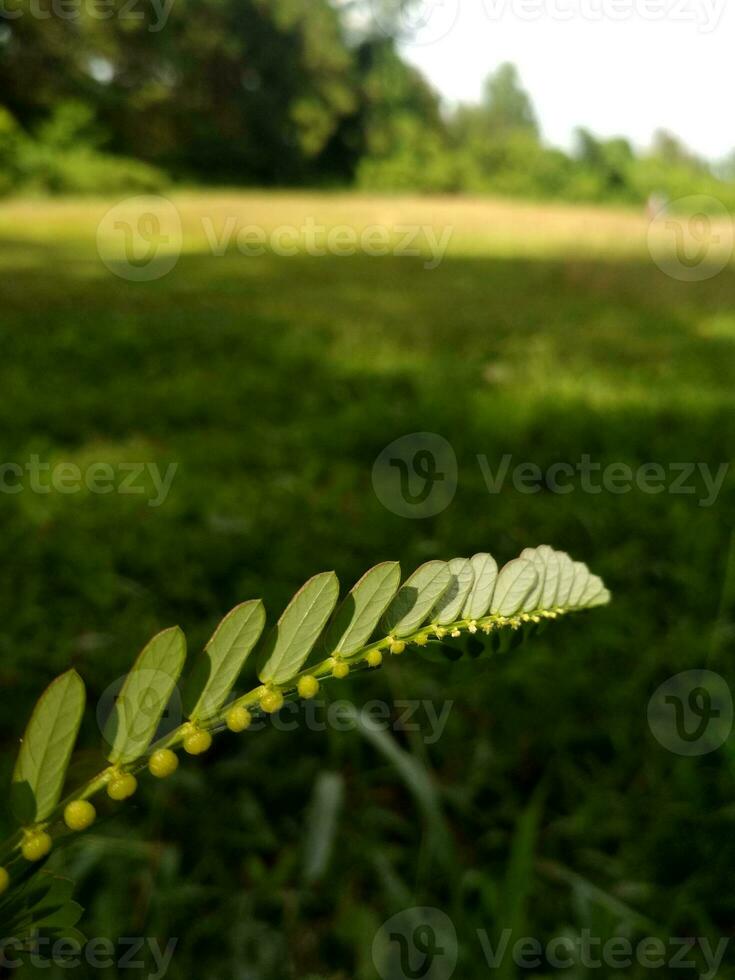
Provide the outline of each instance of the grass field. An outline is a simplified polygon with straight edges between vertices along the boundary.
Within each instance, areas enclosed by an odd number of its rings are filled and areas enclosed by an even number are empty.
[[[348,679],[325,693],[329,699],[386,700],[420,699],[419,732],[267,731],[219,740],[206,762],[187,763],[167,788],[145,784],[133,805],[104,815],[94,834],[55,859],[79,880],[87,936],[179,938],[168,977],[363,980],[376,976],[370,951],[377,927],[400,909],[428,905],[448,913],[457,931],[462,980],[490,975],[478,929],[495,945],[504,928],[542,942],[564,935],[659,937],[695,936],[729,937],[735,925],[733,744],[687,759],[659,745],[647,723],[647,702],[660,683],[694,667],[732,676],[735,572],[731,543],[735,482],[728,471],[717,493],[708,493],[704,476],[730,461],[735,437],[735,273],[730,265],[704,282],[681,282],[661,272],[646,249],[646,220],[635,213],[494,202],[337,196],[192,193],[173,198],[184,228],[182,254],[168,274],[148,283],[117,278],[102,263],[95,243],[99,221],[114,202],[8,202],[0,207],[3,462],[142,464],[177,468],[161,506],[147,476],[143,494],[35,492],[31,486],[0,496],[0,525],[5,555],[0,593],[3,771],[9,770],[21,728],[41,687],[71,663],[84,675],[94,704],[155,630],[180,622],[194,651],[204,644],[219,616],[240,600],[263,595],[272,619],[307,576],[334,567],[345,587],[380,559],[400,558],[405,571],[426,559],[490,550],[502,561],[544,541],[590,563],[615,593],[611,607],[561,622],[522,649],[484,665],[428,663],[414,652],[373,675]],[[394,247],[402,225],[452,230],[447,252],[433,269],[422,255],[246,255],[235,246],[213,255],[207,229],[301,227],[310,220],[321,226],[388,227]],[[370,476],[375,459],[392,440],[419,431],[448,439],[459,463],[456,496],[443,512],[420,521],[398,516],[377,499]],[[495,472],[505,454],[546,471],[555,462],[663,466],[663,492],[586,491],[576,476],[570,492],[488,491],[478,456]],[[559,970],[542,963],[526,976],[649,976],[650,968]],[[673,464],[701,464],[689,480],[694,493],[672,492]],[[445,729],[434,742],[425,705],[450,703]],[[91,750],[74,764],[80,776],[100,760]],[[93,714],[89,714],[85,744],[100,744]],[[707,973],[703,957],[677,977]],[[717,975],[727,977],[735,955],[729,950]],[[497,976],[518,972],[507,957]]]

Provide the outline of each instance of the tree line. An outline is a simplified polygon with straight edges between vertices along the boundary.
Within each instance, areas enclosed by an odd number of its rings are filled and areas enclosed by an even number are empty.
[[[660,133],[649,152],[638,155],[624,138],[603,140],[580,130],[573,153],[544,144],[532,104],[512,64],[503,65],[489,77],[481,104],[444,111],[437,91],[401,57],[384,8],[378,24],[370,15],[378,0],[350,0],[337,6],[329,0],[3,0],[0,15],[0,192],[25,187],[54,191],[103,192],[126,188],[152,189],[171,181],[264,186],[351,186],[388,191],[475,192],[598,201],[641,202],[654,193],[669,197],[698,192],[727,197],[731,192],[727,172],[718,173],[687,151],[673,135]]]

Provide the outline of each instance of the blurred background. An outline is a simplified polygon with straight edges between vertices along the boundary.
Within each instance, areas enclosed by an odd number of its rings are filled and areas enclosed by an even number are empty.
[[[241,737],[220,737],[206,759],[187,762],[165,788],[145,780],[130,806],[103,808],[93,832],[53,856],[54,867],[76,879],[88,937],[141,937],[177,947],[163,972],[146,942],[130,975],[233,980],[405,980],[411,978],[646,976],[662,970],[684,977],[734,977],[735,744],[730,736],[735,564],[731,457],[735,427],[735,273],[732,269],[735,135],[722,108],[732,77],[733,12],[720,6],[645,3],[545,5],[483,3],[289,0],[4,0],[0,17],[1,526],[5,558],[0,566],[0,774],[7,785],[21,731],[41,689],[70,664],[86,679],[90,704],[73,781],[99,769],[103,748],[94,709],[154,632],[179,623],[197,652],[223,614],[241,600],[263,596],[272,622],[302,582],[318,571],[335,568],[345,591],[377,561],[399,559],[406,574],[424,560],[491,551],[501,563],[542,542],[571,553],[606,579],[613,605],[559,622],[520,649],[481,662],[438,663],[414,651],[377,672],[324,686],[315,717],[294,710]],[[597,965],[580,952],[586,934],[596,956],[607,941],[656,939],[665,953]],[[336,723],[330,703],[386,704],[382,729]],[[426,446],[446,485],[434,503],[417,511]],[[542,955],[491,962],[504,934],[538,941]],[[17,974],[118,976],[121,966],[68,969],[25,966]],[[414,483],[406,496],[385,450],[395,442]],[[411,956],[380,958],[397,929]],[[13,816],[2,807],[0,830],[10,833]],[[415,922],[434,928],[433,947]]]

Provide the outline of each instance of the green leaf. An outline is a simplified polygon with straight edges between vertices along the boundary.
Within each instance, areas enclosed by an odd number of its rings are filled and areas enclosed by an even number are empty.
[[[562,608],[567,608],[569,601],[569,597],[574,580],[575,575],[574,564],[570,556],[564,552],[556,552],[558,563],[559,575],[555,600],[555,606]]]
[[[604,584],[601,578],[596,575],[590,575],[579,604],[584,607],[588,607],[593,604],[600,604],[595,602],[605,590]]]
[[[541,598],[541,604],[542,608],[549,610],[554,608],[556,598],[559,576],[559,563],[557,554],[549,545],[542,545],[537,548],[537,552],[546,564],[546,573]]]
[[[401,570],[399,562],[384,562],[369,570],[352,589],[341,605],[326,634],[325,644],[328,654],[337,653],[348,655],[354,653],[366,644],[372,635],[388,605],[395,595],[400,585]]]
[[[126,678],[105,729],[105,740],[112,747],[107,759],[114,764],[124,764],[132,762],[144,755],[151,742],[176,685],[186,657],[186,643],[184,635],[179,627],[171,627],[154,636],[142,651]]]
[[[492,603],[492,612],[504,616],[512,616],[521,609],[527,596],[537,581],[537,572],[532,562],[522,558],[518,558],[511,561],[502,568],[498,576]]]
[[[452,577],[446,562],[435,560],[427,562],[418,568],[405,582],[391,603],[383,619],[383,627],[386,633],[399,637],[405,636],[419,629],[426,619],[434,606],[449,586]]]
[[[265,624],[265,611],[262,600],[250,600],[239,605],[229,612],[221,621],[193,669],[196,676],[196,690],[200,691],[198,699],[189,716],[193,721],[209,719],[219,711],[230,693],[246,660],[260,637]]]
[[[546,574],[546,563],[535,548],[526,548],[522,552],[520,557],[532,562],[537,572],[537,579],[536,583],[527,596],[523,606],[524,611],[531,612],[541,608],[541,603],[543,590]]]
[[[471,560],[462,558],[456,558],[449,561],[448,566],[451,577],[449,586],[438,602],[431,614],[431,621],[441,625],[452,623],[461,617],[463,608],[475,580],[475,576]]]
[[[463,619],[478,619],[484,616],[489,609],[497,579],[498,568],[497,563],[491,555],[486,553],[477,553],[470,559],[474,577],[473,585],[464,604],[462,613]]]
[[[591,608],[608,604],[611,600],[611,593],[605,588],[604,588],[588,602],[586,608]]]
[[[336,604],[339,592],[339,585],[335,572],[325,572],[312,577],[295,595],[280,618],[265,650],[264,665],[258,675],[262,683],[284,684],[300,670],[325,626]]]
[[[574,562],[574,581],[570,593],[568,602],[570,607],[578,607],[589,580],[590,574],[589,570],[585,563],[581,562]]]
[[[70,670],[53,681],[42,695],[35,707],[23,738],[13,776],[13,801],[24,824],[44,821],[50,816],[60,797],[68,765],[81,722],[85,703],[85,687],[75,670]]]

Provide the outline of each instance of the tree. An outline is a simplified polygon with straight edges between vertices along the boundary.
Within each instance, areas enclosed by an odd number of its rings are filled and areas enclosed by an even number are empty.
[[[539,132],[536,117],[530,98],[522,87],[516,67],[510,63],[504,63],[486,80],[482,109],[484,121],[488,131],[498,136],[520,131],[537,137]]]

